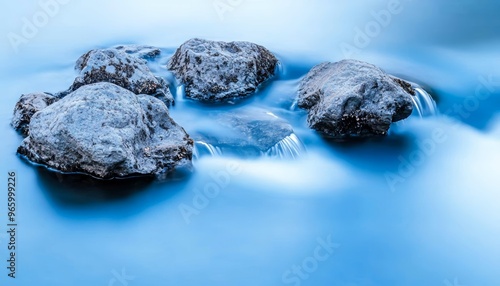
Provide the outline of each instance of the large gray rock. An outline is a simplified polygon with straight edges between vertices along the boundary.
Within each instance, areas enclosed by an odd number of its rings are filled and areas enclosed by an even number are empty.
[[[20,98],[16,105],[14,110],[14,114],[12,119],[11,124],[16,130],[20,131],[23,135],[27,135],[29,131],[29,126],[32,116],[36,113],[57,101],[57,98],[47,93],[31,93],[29,94],[23,94]]]
[[[414,91],[410,84],[402,80],[391,77],[375,66],[370,64],[354,60],[344,60],[336,63],[323,63],[315,67],[305,76],[300,85],[298,95],[298,106],[308,110],[308,123],[310,127],[330,137],[341,139],[353,137],[361,138],[387,134],[391,123],[407,118],[412,112],[413,108],[411,97]]]
[[[159,77],[154,76],[147,65],[145,60],[133,55],[126,53],[127,49],[123,47],[124,51],[115,48],[96,50],[92,50],[84,54],[77,60],[75,68],[79,73],[73,84],[68,91],[62,94],[63,96],[85,85],[101,82],[109,82],[129,90],[137,94],[145,94],[154,96],[161,100],[168,106],[172,105],[174,101],[173,97],[169,90],[166,81]]]
[[[253,94],[260,85],[274,75],[278,62],[275,56],[264,47],[248,42],[220,42],[197,39],[191,39],[180,47],[168,63],[168,67],[181,82],[185,84],[186,96],[193,99],[216,102],[226,101],[235,98],[242,98]]]
[[[18,149],[18,153],[25,156],[32,161],[63,172],[81,172],[101,178],[123,177],[135,175],[145,175],[162,174],[173,169],[180,164],[189,163],[192,158],[192,150],[193,142],[183,129],[170,118],[167,107],[158,99],[145,95],[137,95],[112,83],[98,83],[84,86],[53,104],[38,112],[31,119],[29,135]]]

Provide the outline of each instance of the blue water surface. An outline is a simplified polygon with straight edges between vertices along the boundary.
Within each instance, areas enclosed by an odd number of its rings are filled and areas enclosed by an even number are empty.
[[[497,15],[500,5],[498,1],[348,1],[218,1],[108,1],[44,0],[4,3],[1,11],[0,42],[0,128],[2,136],[1,176],[6,181],[9,170],[17,173],[17,264],[15,280],[7,276],[7,191],[0,191],[0,285],[86,285],[343,285],[347,286],[396,285],[500,285],[500,177],[497,170],[500,159],[500,21]],[[172,81],[177,103],[169,112],[189,133],[212,126],[209,114],[253,106],[290,122],[301,145],[300,158],[280,158],[276,156],[245,157],[234,154],[211,156],[207,148],[194,163],[194,172],[175,173],[166,181],[116,181],[97,184],[86,179],[63,176],[29,164],[15,154],[23,138],[9,126],[14,106],[21,94],[38,91],[57,92],[70,86],[75,76],[74,63],[87,50],[122,44],[147,44],[162,47],[162,57],[148,64],[156,74],[170,78],[164,64],[180,44],[193,37],[221,40],[248,40],[264,45],[281,59],[280,73],[251,98],[225,106],[208,106],[187,100]],[[353,58],[372,62],[392,74],[419,84],[436,99],[439,113],[422,118],[416,114],[405,121],[394,125],[387,138],[351,143],[330,142],[306,127],[306,113],[293,106],[300,79],[317,63]],[[35,31],[26,31],[26,21],[38,24]],[[26,40],[13,42],[14,34]]]

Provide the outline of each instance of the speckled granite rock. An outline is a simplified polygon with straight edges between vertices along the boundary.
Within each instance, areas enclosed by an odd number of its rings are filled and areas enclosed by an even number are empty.
[[[146,64],[146,61],[135,56],[118,49],[110,48],[111,49],[92,50],[83,55],[77,60],[75,68],[79,73],[73,84],[67,92],[60,94],[60,98],[84,85],[101,82],[109,82],[129,90],[136,94],[145,94],[154,96],[161,100],[168,106],[172,105],[174,101],[173,97],[169,90],[166,82],[162,78],[154,76]]]
[[[11,124],[14,128],[19,131],[26,137],[29,131],[29,126],[32,116],[36,113],[57,101],[57,98],[50,94],[41,92],[39,93],[34,93],[26,94],[22,95],[16,105],[14,110],[14,114],[12,119]]]
[[[414,92],[410,84],[390,76],[375,66],[370,64],[354,60],[345,60],[335,63],[323,63],[313,68],[302,81],[298,93],[298,106],[308,110],[308,123],[310,127],[329,137],[340,139],[356,137],[358,138],[385,135],[390,127],[391,123],[407,118],[412,113],[413,107],[411,96]]]
[[[185,86],[186,96],[193,99],[212,102],[221,102],[236,98],[244,98],[254,93],[260,85],[274,75],[278,62],[275,56],[264,47],[248,42],[221,42],[198,39],[191,39],[182,45],[176,52],[169,62],[168,67]]]
[[[125,177],[139,175],[154,175],[163,174],[182,164],[191,163],[193,142],[183,129],[170,118],[167,107],[158,99],[145,95],[137,95],[112,83],[97,83],[84,86],[35,114],[31,119],[29,135],[18,149],[18,153],[25,156],[32,161],[63,172],[81,172],[100,178]]]

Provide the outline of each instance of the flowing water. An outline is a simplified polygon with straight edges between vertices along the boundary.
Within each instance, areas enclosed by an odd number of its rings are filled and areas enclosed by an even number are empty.
[[[274,158],[287,159],[295,159],[300,157],[305,154],[305,147],[296,134],[291,134],[282,140],[263,154],[263,155]]]
[[[411,97],[414,103],[414,110],[420,117],[433,116],[437,115],[438,113],[438,109],[436,103],[430,94],[426,92],[423,88],[422,88],[418,86],[414,88],[416,95]]]
[[[51,12],[46,23],[19,45],[13,45],[5,36],[0,47],[0,69],[2,153],[2,172],[5,182],[9,171],[17,172],[17,264],[15,280],[7,276],[8,242],[6,208],[0,208],[0,285],[131,285],[385,285],[500,285],[500,207],[500,177],[497,170],[500,159],[500,45],[498,11],[500,4],[494,1],[399,1],[400,8],[388,13],[392,1],[353,1],[338,4],[331,1],[200,1],[66,1]],[[90,49],[131,43],[161,46],[163,56],[148,63],[154,72],[169,81],[177,103],[170,110],[171,116],[191,134],[212,134],[211,138],[195,138],[194,170],[181,170],[162,181],[138,180],[112,180],[98,183],[76,175],[68,177],[28,164],[15,154],[22,139],[9,125],[13,108],[21,94],[38,91],[57,92],[68,88],[76,75],[72,67],[79,56]],[[306,112],[293,105],[300,80],[312,66],[325,61],[337,61],[347,56],[374,63],[393,75],[416,83],[415,113],[404,121],[394,125],[386,138],[348,143],[328,141],[306,126]],[[197,103],[183,98],[183,88],[164,67],[181,42],[193,37],[226,40],[246,40],[260,43],[275,53],[282,63],[278,74],[249,99],[216,106]],[[290,122],[294,133],[264,150],[221,145],[210,139],[228,136],[240,142],[256,142],[217,124],[219,115],[241,110]],[[4,4],[0,34],[23,33],[23,25],[44,11],[38,1]],[[0,197],[0,205],[7,205],[7,193]],[[373,30],[374,21],[383,21]]]

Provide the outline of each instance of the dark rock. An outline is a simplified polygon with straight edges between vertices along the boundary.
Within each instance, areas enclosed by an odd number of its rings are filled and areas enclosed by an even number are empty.
[[[145,94],[154,96],[160,99],[168,106],[172,105],[174,101],[173,97],[169,90],[166,81],[159,77],[154,76],[147,65],[145,60],[116,49],[110,48],[111,49],[93,50],[89,51],[78,59],[75,68],[79,73],[73,84],[67,92],[60,94],[60,98],[71,92],[76,90],[82,86],[100,82],[109,82],[129,90],[136,94]]]
[[[150,60],[152,60],[160,56],[161,52],[160,48],[144,45],[137,45],[131,44],[133,45],[120,45],[113,47],[115,49],[137,57],[141,59]]]
[[[18,153],[25,156],[32,161],[63,172],[81,172],[100,178],[125,177],[139,175],[159,175],[172,170],[182,164],[191,163],[193,142],[183,129],[170,118],[168,109],[159,99],[145,95],[137,95],[112,83],[98,83],[83,86],[55,103],[36,113],[31,119],[29,135],[18,149]]]
[[[226,101],[231,99],[247,97],[255,92],[258,86],[274,75],[278,62],[275,56],[264,47],[248,42],[220,42],[197,39],[192,39],[183,44],[169,61],[168,67],[185,86],[186,97],[203,101],[217,102]]]
[[[12,119],[11,124],[14,128],[19,131],[25,136],[27,136],[29,131],[29,126],[32,116],[36,113],[50,105],[58,100],[57,98],[50,94],[46,93],[31,93],[22,95],[16,105],[14,110],[14,114]]]
[[[398,78],[391,76],[392,79],[398,84],[408,93],[412,95],[415,95],[416,93],[411,83],[410,83],[399,78]]]
[[[412,113],[413,107],[411,96],[414,92],[410,84],[402,80],[393,78],[375,66],[370,64],[354,60],[344,60],[336,63],[323,63],[313,68],[302,81],[298,93],[298,106],[308,110],[308,123],[310,127],[330,137],[341,139],[353,137],[361,138],[382,135],[386,135],[391,123],[407,118]]]

